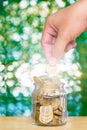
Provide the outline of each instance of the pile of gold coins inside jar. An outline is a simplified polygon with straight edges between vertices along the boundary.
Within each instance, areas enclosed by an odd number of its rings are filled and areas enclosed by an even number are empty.
[[[32,79],[34,79],[35,89],[33,93],[33,116],[36,123],[36,124],[40,125],[49,126],[55,126],[65,124],[67,120],[67,112],[66,97],[66,93],[64,89],[63,85],[59,79],[59,78],[55,76],[56,77],[49,77],[45,76],[37,77],[36,76]]]

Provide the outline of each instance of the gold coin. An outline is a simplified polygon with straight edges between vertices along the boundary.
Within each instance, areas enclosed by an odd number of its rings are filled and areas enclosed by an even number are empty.
[[[58,118],[55,117],[57,116],[53,116],[53,119],[51,123],[53,124],[51,125],[58,125]]]
[[[57,109],[57,110],[54,111],[54,114],[60,116],[62,115],[62,112]]]
[[[39,111],[35,111],[35,116],[34,116],[36,123],[40,123],[39,118]]]
[[[59,117],[58,115],[54,115],[54,116],[58,121]]]
[[[54,76],[51,78],[51,80],[56,86],[57,84],[57,87],[60,87],[61,83],[60,79],[58,78],[60,77]],[[58,88],[58,89],[59,89],[60,88]]]
[[[42,81],[39,77],[35,76],[33,78],[35,82],[35,83],[40,84],[42,83]]]
[[[42,85],[41,90],[41,92],[42,90],[44,94],[49,94],[49,95],[55,92],[55,86],[51,81],[47,81]]]
[[[40,77],[43,82],[49,79],[48,78],[45,74],[44,76],[42,76]]]
[[[40,122],[44,123],[45,124],[49,123],[53,118],[53,110],[51,105],[47,106],[41,106],[40,109],[40,114],[39,118]]]
[[[36,105],[36,109],[35,107],[36,111],[38,111],[40,110],[40,105],[41,107],[40,103],[37,103]]]
[[[62,112],[63,112],[63,107],[59,105],[58,109]]]
[[[57,98],[53,98],[52,101],[51,106],[52,104],[53,110],[56,110],[60,104],[60,100]]]
[[[49,98],[45,98],[41,97],[39,100],[40,104],[44,106],[50,105],[51,103],[51,99]]]

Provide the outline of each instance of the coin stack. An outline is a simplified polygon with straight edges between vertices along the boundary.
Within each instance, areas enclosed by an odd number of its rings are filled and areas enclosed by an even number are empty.
[[[35,86],[36,86],[33,96],[33,113],[36,124],[40,125],[51,126],[61,125],[66,123],[66,97],[65,93],[62,93],[61,90],[60,85],[61,87],[61,82],[57,77],[53,78],[52,77],[50,78],[46,76],[38,77],[35,76],[34,78]],[[56,78],[56,82],[55,84],[55,80]],[[38,86],[40,87],[37,87]]]

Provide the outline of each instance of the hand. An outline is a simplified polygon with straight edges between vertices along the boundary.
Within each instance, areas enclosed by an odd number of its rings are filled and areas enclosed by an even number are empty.
[[[46,57],[49,63],[53,65],[56,64],[65,53],[76,46],[76,44],[75,40],[81,33],[87,29],[87,10],[86,3],[87,5],[87,0],[81,0],[77,2],[76,3],[61,10],[60,11],[53,14],[47,18],[46,22],[42,36],[42,46]]]

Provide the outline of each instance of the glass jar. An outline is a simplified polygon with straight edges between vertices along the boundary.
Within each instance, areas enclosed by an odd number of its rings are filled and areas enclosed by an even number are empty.
[[[33,117],[35,121],[35,122],[37,125],[52,126],[62,125],[66,123],[67,119],[67,96],[64,88],[64,84],[62,83],[61,82],[58,77],[55,76],[51,77],[44,76],[38,77],[35,76],[34,78],[34,82],[35,88],[33,94]]]

